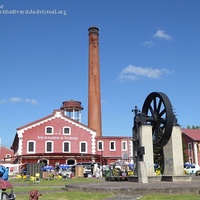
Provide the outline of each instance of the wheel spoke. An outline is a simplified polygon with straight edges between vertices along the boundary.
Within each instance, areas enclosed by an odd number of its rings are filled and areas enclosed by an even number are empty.
[[[156,99],[155,97],[153,101],[154,105],[154,109],[156,112],[157,108]]]
[[[162,102],[160,98],[158,105],[157,111],[159,114],[159,110],[160,112]]]
[[[153,115],[153,109],[151,105],[150,106],[149,108],[151,115]]]
[[[159,117],[160,117],[164,114],[166,113],[166,109],[163,109],[162,112],[159,113]]]

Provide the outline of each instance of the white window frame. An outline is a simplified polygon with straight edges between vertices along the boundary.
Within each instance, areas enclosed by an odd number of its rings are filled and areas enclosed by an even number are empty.
[[[122,151],[127,151],[127,141],[122,141],[122,145],[121,143],[122,147]],[[125,147],[124,149],[124,145],[125,143]]]
[[[66,126],[64,127],[63,128],[63,135],[71,135],[71,127]],[[69,133],[65,133],[64,131],[66,127],[67,128],[69,129]]]
[[[27,153],[36,153],[36,142],[33,140],[28,140],[27,143]],[[32,142],[33,142],[33,151],[29,151],[29,143]]]
[[[7,154],[6,153],[5,158],[6,161],[10,161],[11,159],[11,154]]]
[[[103,151],[104,149],[104,142],[102,141],[98,141],[97,143],[97,147],[98,151]],[[99,148],[99,143],[102,143],[102,149]]]
[[[53,153],[54,151],[54,142],[53,141],[46,141],[45,144],[45,153]],[[49,142],[53,145],[51,145],[51,148],[52,146],[51,151],[47,151],[47,143],[49,143]]]
[[[69,141],[63,141],[62,145],[63,149],[63,153],[70,153],[71,151],[71,142]],[[69,151],[64,151],[64,144],[67,143],[69,144]]]
[[[80,153],[87,153],[88,148],[87,147],[87,142],[85,141],[80,141],[79,147],[80,149]],[[85,151],[81,151],[81,144],[84,143],[85,143]]]
[[[110,141],[109,143],[109,147],[110,151],[116,151],[116,142],[114,141]],[[114,143],[114,149],[111,149],[111,143]]]
[[[188,143],[188,151],[192,151],[192,143]]]
[[[45,129],[45,135],[53,135],[54,133],[54,127],[50,126],[46,126]],[[50,128],[52,129],[52,133],[47,133],[47,129]]]

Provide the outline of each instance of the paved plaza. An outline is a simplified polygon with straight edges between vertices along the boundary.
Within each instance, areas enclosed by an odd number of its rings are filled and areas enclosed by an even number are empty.
[[[76,190],[100,192],[106,193],[105,192],[114,194],[112,195],[114,196],[108,199],[110,200],[114,199],[116,200],[121,199],[127,200],[134,199],[138,199],[142,196],[146,194],[200,194],[200,178],[198,177],[194,177],[191,182],[164,182],[164,181],[152,183],[141,183],[125,181],[118,181],[120,182],[112,181],[102,181],[90,183],[74,183],[66,184],[64,189],[69,190]]]

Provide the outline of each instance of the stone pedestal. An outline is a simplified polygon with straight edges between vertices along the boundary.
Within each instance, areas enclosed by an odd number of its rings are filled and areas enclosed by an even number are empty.
[[[140,146],[144,146],[145,148],[145,153],[143,157],[143,161],[145,162],[146,166],[146,170],[147,176],[155,176],[154,163],[153,148],[152,131],[152,126],[150,125],[141,125],[139,130]]]
[[[146,162],[140,161],[137,162],[138,168],[138,182],[141,183],[148,183],[147,171],[145,163]]]
[[[182,139],[182,135],[180,126],[173,126],[173,128],[170,140],[168,142],[163,148],[164,160],[164,171],[163,175],[166,176],[182,176],[184,172],[183,156]]]

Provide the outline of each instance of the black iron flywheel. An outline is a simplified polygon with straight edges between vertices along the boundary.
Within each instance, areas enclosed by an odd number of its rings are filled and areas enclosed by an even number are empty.
[[[153,144],[157,146],[165,146],[168,142],[171,136],[173,126],[173,122],[174,116],[172,107],[171,103],[169,99],[164,93],[160,92],[151,92],[147,97],[143,105],[142,112],[142,113],[146,115],[147,124],[153,125],[152,126],[152,130]]]

